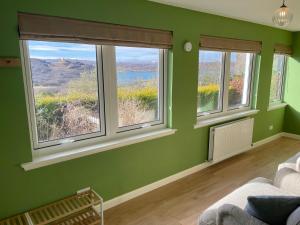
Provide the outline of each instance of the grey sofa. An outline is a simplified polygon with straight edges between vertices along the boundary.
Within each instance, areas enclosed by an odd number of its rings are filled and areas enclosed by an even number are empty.
[[[263,178],[257,178],[248,182],[248,183],[242,186],[212,205],[204,211],[199,220],[199,225],[266,225],[265,223],[255,218],[243,211],[247,203],[247,197],[250,196],[266,195],[273,196],[292,196],[290,195],[300,196],[300,153],[279,165],[274,181]]]

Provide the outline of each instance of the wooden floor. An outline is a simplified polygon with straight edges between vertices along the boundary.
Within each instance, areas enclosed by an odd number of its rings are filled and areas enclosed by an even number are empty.
[[[105,221],[105,225],[196,225],[199,214],[211,204],[253,178],[260,176],[272,179],[275,173],[278,164],[293,155],[300,150],[300,141],[286,138],[280,139],[259,147],[253,150],[234,157],[177,181],[150,192],[106,211],[104,215]]]

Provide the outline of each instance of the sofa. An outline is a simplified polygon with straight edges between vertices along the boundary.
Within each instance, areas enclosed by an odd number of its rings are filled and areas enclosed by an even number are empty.
[[[279,165],[275,177],[273,181],[262,177],[256,178],[235,190],[206,209],[199,218],[199,225],[266,225],[265,223],[248,214],[243,210],[247,203],[248,196],[259,196],[263,195],[268,196],[300,196],[300,153],[297,154],[285,162]]]

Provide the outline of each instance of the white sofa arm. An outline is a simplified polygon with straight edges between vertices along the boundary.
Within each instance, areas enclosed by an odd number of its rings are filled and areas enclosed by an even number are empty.
[[[278,171],[284,168],[289,168],[294,170],[298,172],[300,172],[300,152],[298,153],[292,157],[290,158],[286,161],[280,164],[279,163],[278,170]]]
[[[275,186],[291,194],[298,195],[300,195],[300,173],[290,168],[283,168],[278,171],[277,172],[274,181],[274,186]]]

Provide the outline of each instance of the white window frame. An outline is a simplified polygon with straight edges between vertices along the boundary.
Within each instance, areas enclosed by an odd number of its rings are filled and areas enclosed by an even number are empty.
[[[269,97],[269,101],[269,107],[271,107],[284,103],[284,99],[285,85],[286,79],[287,67],[288,55],[275,53],[274,52],[272,66],[272,71],[271,78],[272,80],[273,72],[274,56],[277,55],[284,56],[284,60],[283,71],[281,83],[280,92],[280,99],[277,99],[273,101],[272,102]],[[270,86],[270,90],[271,92],[271,88]],[[271,85],[271,82],[270,83]]]
[[[217,117],[224,116],[240,112],[251,110],[252,95],[254,75],[254,72],[256,55],[255,53],[251,53],[251,57],[249,65],[250,65],[248,88],[247,103],[246,105],[240,105],[236,107],[229,107],[228,104],[229,90],[230,66],[230,61],[231,53],[236,53],[233,51],[221,51],[215,51],[223,53],[221,81],[220,94],[220,98],[219,100],[221,105],[220,110],[210,111],[205,112],[197,113],[197,120],[208,120],[206,119]],[[203,49],[199,49],[199,55],[201,50],[208,51],[210,50]],[[247,52],[240,52],[243,53],[249,53]]]
[[[224,91],[224,89],[225,75],[224,77],[225,71],[225,60],[226,56],[225,52],[219,51],[222,55],[221,63],[222,63],[221,67],[222,67],[221,71],[220,88],[220,92],[218,100],[220,104],[218,109],[217,110],[213,110],[204,112],[197,113],[198,118],[199,117],[202,116],[206,116],[221,113],[223,110],[223,103],[221,102],[225,101],[223,99],[225,89]],[[217,51],[210,50],[204,50],[206,51],[215,52]],[[200,55],[200,50],[199,53]],[[199,80],[199,77],[198,78]]]
[[[115,58],[116,60],[116,55],[114,46],[102,46],[104,67],[103,65],[104,75],[104,79],[110,83],[105,84],[105,88],[106,87],[114,88],[115,92],[108,92],[112,95],[106,100],[106,104],[110,111],[110,115],[114,115],[115,120],[111,121],[110,128],[110,133],[120,133],[141,128],[152,127],[150,126],[160,125],[164,123],[164,110],[165,112],[164,106],[165,98],[158,99],[159,103],[159,120],[138,124],[121,127],[118,127],[118,115],[117,92],[117,79],[116,63]],[[164,61],[165,55],[164,50],[160,50],[159,59],[159,84],[164,84],[165,82],[163,74],[164,74]],[[164,95],[164,85],[159,85],[159,97]],[[112,73],[115,76],[111,76]]]
[[[32,81],[32,77],[30,69],[28,42],[24,39],[20,44],[24,83],[29,127],[33,159],[62,152],[68,152],[73,149],[84,148],[90,146],[101,144],[124,138],[132,137],[139,135],[161,130],[167,128],[167,72],[167,61],[168,49],[160,49],[159,62],[159,113],[160,111],[159,121],[155,121],[121,128],[118,127],[117,94],[115,48],[114,46],[102,45],[96,45],[97,60],[98,88],[99,91],[98,96],[100,104],[100,123],[101,131],[94,134],[82,135],[70,138],[61,139],[55,142],[50,141],[46,144],[42,143],[37,143],[37,134],[34,99]],[[83,136],[85,138],[79,138]]]

